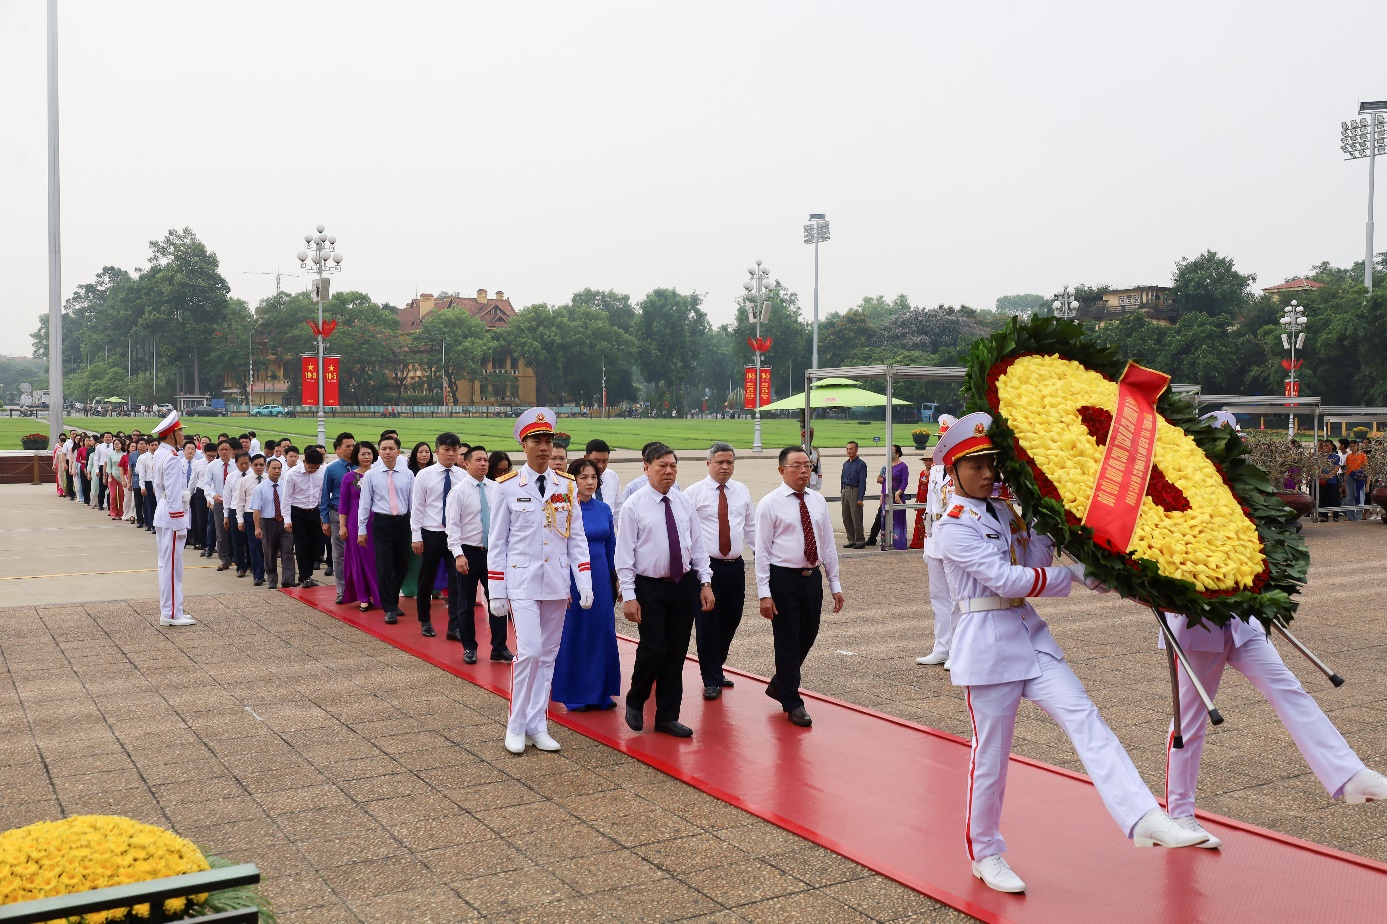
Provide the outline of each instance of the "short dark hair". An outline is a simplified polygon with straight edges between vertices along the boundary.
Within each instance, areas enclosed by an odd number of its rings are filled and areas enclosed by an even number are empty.
[[[272,464],[280,464],[282,468],[284,460],[278,456],[271,456],[266,461],[267,470]]]
[[[304,454],[304,460],[306,464],[321,464],[324,459],[324,453],[322,449],[315,445],[309,447]]]
[[[256,452],[250,456],[250,460],[252,464],[257,460],[265,461],[265,457],[263,453]]]
[[[460,439],[456,433],[448,431],[439,434],[435,442],[435,446],[440,448],[445,447],[456,448],[460,447],[461,443]]]
[[[190,438],[185,438],[182,445],[187,446],[192,445],[196,448],[196,444],[194,440]]]
[[[464,455],[464,461],[471,458],[474,455],[479,452],[489,457],[488,451],[485,446],[478,444],[469,446]]]
[[[363,448],[370,450],[373,461],[379,457],[379,452],[374,444],[366,440],[362,440],[355,443],[351,456],[351,460],[354,465],[360,465],[360,453]]]
[[[567,469],[568,473],[575,478],[581,475],[586,468],[592,468],[595,474],[597,471],[596,463],[586,457],[580,457],[569,463]]]
[[[805,454],[808,458],[808,454],[803,446],[797,445],[795,446],[788,446],[781,449],[778,455],[778,465],[785,465],[789,456],[795,453]]]
[[[384,440],[388,436],[395,436],[398,444],[398,431],[391,429],[381,431],[380,440]]]
[[[379,440],[378,442],[383,445],[386,441],[390,441],[394,443],[398,450],[401,446],[401,445],[398,435],[388,430]]]
[[[113,435],[112,431],[107,430],[102,432],[102,437],[109,436],[113,436]]]
[[[246,433],[242,433],[236,438],[248,440],[250,437],[250,435]]]
[[[354,436],[349,432],[341,432],[334,438],[333,449],[339,449],[344,442],[349,439],[354,440]]]
[[[248,430],[247,432],[250,437],[254,438],[257,436],[256,431],[252,430]]]
[[[231,449],[231,444],[228,438],[223,438],[219,440],[217,446],[218,450],[224,445]]]
[[[241,459],[245,457],[248,461],[250,457],[248,452],[243,450],[244,451],[237,452],[235,456],[235,461],[239,461]]]
[[[643,461],[649,464],[667,455],[674,455],[677,463],[677,456],[672,448],[661,442],[658,441],[647,444],[642,454]]]
[[[854,440],[849,440],[846,445],[850,445],[854,447],[859,447],[858,441]]]
[[[291,443],[291,444],[284,449],[286,453],[291,451],[295,453],[300,453],[299,448]]]
[[[643,460],[647,451],[654,446],[661,445],[659,441],[650,441],[643,445],[641,453]]]
[[[604,453],[610,453],[610,446],[603,440],[599,438],[588,441],[585,447],[585,454],[590,454],[595,452]]]

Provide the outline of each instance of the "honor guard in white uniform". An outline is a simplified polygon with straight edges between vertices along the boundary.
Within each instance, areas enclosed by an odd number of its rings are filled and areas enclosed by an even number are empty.
[[[517,646],[512,666],[511,704],[504,746],[513,753],[522,754],[529,743],[541,750],[558,751],[561,745],[549,735],[546,717],[554,669],[568,603],[571,571],[579,591],[579,605],[588,610],[593,604],[590,558],[572,475],[549,470],[555,415],[551,409],[537,406],[519,415],[513,433],[525,452],[526,463],[499,478],[491,511],[488,556],[488,584],[491,614],[503,617],[508,611],[514,621]]]
[[[998,477],[989,431],[992,421],[988,414],[974,413],[957,420],[936,446],[935,453],[954,480],[954,503],[940,521],[935,538],[951,590],[955,622],[951,653],[953,685],[964,686],[973,731],[969,769],[966,844],[974,875],[990,887],[1003,892],[1024,892],[1025,884],[1008,866],[999,826],[1017,710],[1023,697],[1038,704],[1065,731],[1118,828],[1138,846],[1190,847],[1207,840],[1207,834],[1189,831],[1161,811],[1120,742],[1106,725],[1027,597],[1067,596],[1076,576],[1092,589],[1107,590],[1094,579],[1083,577],[1082,566],[1053,567],[1053,542],[1032,532],[1007,504],[989,499]]]
[[[1226,665],[1238,670],[1268,701],[1331,798],[1342,798],[1350,804],[1387,800],[1387,779],[1367,767],[1280,657],[1261,626],[1235,619],[1222,629],[1205,624],[1191,628],[1182,615],[1167,612],[1167,621],[1209,696],[1216,696]],[[1177,822],[1191,831],[1205,831],[1194,816],[1197,782],[1205,738],[1207,713],[1183,668],[1179,673],[1183,747],[1175,749],[1173,721],[1167,740],[1166,809]],[[1202,418],[1214,425],[1236,427],[1236,419],[1228,411],[1214,411]],[[1218,848],[1222,841],[1212,836],[1200,847]]]
[[[173,448],[182,444],[182,428],[178,413],[174,410],[152,431],[160,442],[152,457],[151,472],[156,502],[153,524],[157,540],[160,589],[160,626],[185,626],[197,624],[195,620],[183,612],[183,547],[189,523],[188,504],[190,492],[182,456]]]
[[[946,472],[937,441],[928,478],[925,517],[924,558],[928,568],[930,600],[934,618],[934,644],[930,654],[915,660],[920,665],[941,665],[950,670],[949,657],[952,634],[952,600],[942,558],[934,537],[940,520],[951,505],[952,480]],[[940,414],[938,437],[941,441],[956,419],[952,415]]]

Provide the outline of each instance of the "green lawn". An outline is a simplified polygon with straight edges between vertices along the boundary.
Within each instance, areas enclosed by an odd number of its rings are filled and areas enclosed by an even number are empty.
[[[560,429],[572,434],[572,446],[580,448],[590,439],[602,438],[615,448],[637,450],[648,441],[659,440],[681,450],[704,449],[715,440],[725,440],[740,449],[752,448],[754,422],[750,420],[651,420],[561,418]],[[489,448],[514,449],[513,419],[485,418],[403,418],[395,420],[376,418],[344,418],[327,420],[328,440],[343,430],[374,441],[387,426],[398,430],[408,447],[421,440],[432,441],[442,430],[451,429],[467,442],[484,444]],[[184,420],[185,432],[214,436],[222,431],[237,434],[253,428],[262,441],[269,436],[292,436],[300,444],[316,435],[316,419],[309,416],[291,419],[234,417],[230,418],[192,418]],[[815,421],[817,446],[840,446],[851,438],[870,446],[874,436],[884,438],[883,422]],[[19,449],[22,434],[47,430],[46,421],[0,418],[0,449]],[[763,420],[763,445],[771,451],[798,441],[798,424],[793,420]],[[96,430],[138,428],[146,432],[158,421],[154,418],[68,418],[66,423]],[[895,430],[895,441],[908,446],[913,425],[902,425]]]

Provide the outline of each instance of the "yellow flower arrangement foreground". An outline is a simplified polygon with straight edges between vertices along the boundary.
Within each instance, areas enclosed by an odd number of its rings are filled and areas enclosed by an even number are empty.
[[[208,861],[194,844],[166,830],[118,816],[83,815],[52,822],[42,822],[0,833],[0,905],[208,870]],[[127,918],[127,909],[88,914],[79,919],[90,924]],[[164,901],[165,914],[182,913],[189,899],[179,898]],[[149,904],[134,907],[134,916],[149,917]],[[196,904],[206,900],[206,894],[188,897]]]
[[[1150,495],[1143,498],[1130,549],[1135,556],[1153,561],[1163,575],[1188,581],[1201,591],[1249,590],[1267,565],[1258,531],[1207,456],[1183,430],[1159,418],[1153,465],[1187,498],[1186,509],[1165,509]],[[1104,451],[1087,426],[1079,409],[1090,407],[1113,411],[1117,402],[1118,384],[1076,362],[1053,354],[1020,357],[995,380],[999,411],[1009,420],[1017,441],[1055,487],[1066,509],[1081,521],[1087,511]]]

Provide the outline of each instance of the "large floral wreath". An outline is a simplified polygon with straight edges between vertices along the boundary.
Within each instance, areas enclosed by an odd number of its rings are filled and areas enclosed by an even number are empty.
[[[1199,420],[1192,405],[1167,389],[1158,400],[1153,466],[1126,553],[1118,553],[1095,541],[1094,531],[1084,524],[1117,403],[1118,382],[1127,366],[1114,349],[1095,344],[1076,322],[1039,318],[1023,322],[1014,318],[1003,331],[975,342],[970,353],[966,387],[970,411],[985,410],[995,418],[990,434],[1003,476],[1022,505],[1023,515],[1109,587],[1148,606],[1185,615],[1192,624],[1224,625],[1234,618],[1290,621],[1298,603],[1292,598],[1306,578],[1309,554],[1292,527],[1297,516],[1279,500],[1265,473],[1242,457],[1247,446],[1233,430],[1215,428]]]

